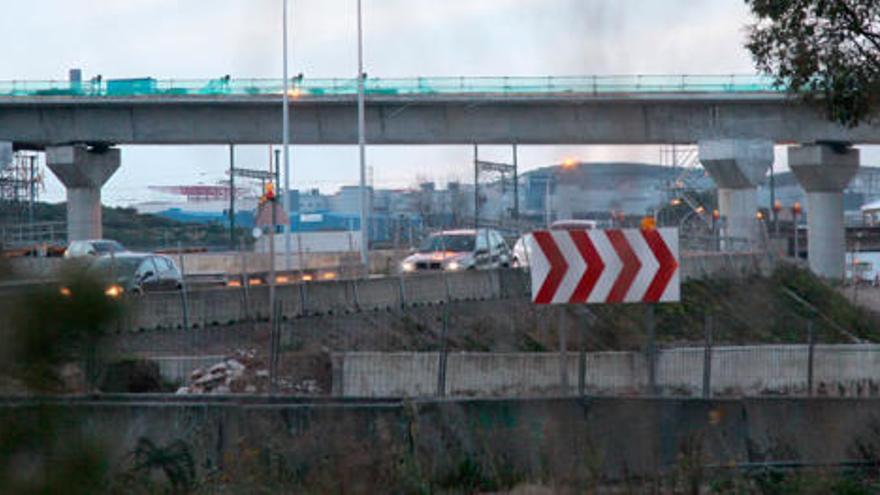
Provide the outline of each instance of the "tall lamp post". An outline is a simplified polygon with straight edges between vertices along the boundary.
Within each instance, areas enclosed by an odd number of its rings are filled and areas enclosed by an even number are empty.
[[[284,173],[284,189],[282,193],[282,202],[285,215],[290,215],[290,201],[289,197],[290,177],[289,142],[290,138],[289,119],[289,86],[288,63],[288,0],[283,0],[283,93],[282,130]],[[285,250],[285,270],[290,272],[291,268],[291,249],[290,222],[284,222]],[[274,256],[272,262],[274,267]]]
[[[358,137],[360,168],[360,217],[361,243],[360,247],[361,261],[364,267],[365,274],[369,275],[368,242],[368,233],[367,228],[368,218],[368,200],[366,188],[365,144],[365,111],[364,94],[365,76],[363,68],[363,56],[362,15],[361,0],[357,0],[358,62]]]

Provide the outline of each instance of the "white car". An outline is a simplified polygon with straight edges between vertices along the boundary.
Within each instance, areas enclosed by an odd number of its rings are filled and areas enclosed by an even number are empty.
[[[513,247],[512,252],[512,266],[515,268],[527,268],[529,265],[529,261],[531,253],[528,247],[532,236],[530,233],[527,233],[518,238]]]
[[[127,252],[127,249],[122,246],[119,242],[113,240],[99,239],[85,240],[72,241],[64,253],[64,258],[96,257],[118,253]]]
[[[438,232],[427,237],[417,251],[402,261],[400,269],[405,273],[442,270],[453,271],[475,269],[490,269],[510,266],[510,251],[502,236],[496,230],[486,229],[464,229]]]
[[[532,253],[528,248],[532,234],[526,233],[519,238],[515,243],[512,252],[512,258],[511,265],[516,268],[527,268],[529,265],[529,260]],[[571,219],[569,220],[557,220],[550,225],[550,230],[591,230],[599,228],[599,223],[594,220],[577,220]]]

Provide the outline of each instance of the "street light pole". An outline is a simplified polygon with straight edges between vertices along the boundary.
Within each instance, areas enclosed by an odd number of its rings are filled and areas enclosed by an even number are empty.
[[[288,63],[288,0],[283,0],[283,102],[282,131],[284,171],[284,189],[282,192],[282,202],[285,215],[289,216],[290,210],[289,188],[290,186],[290,166],[289,147],[290,143],[289,114],[289,86]],[[285,252],[285,270],[291,271],[291,249],[290,226],[289,222],[284,222]],[[274,267],[274,256],[272,262]]]
[[[513,217],[515,221],[518,225],[519,215],[519,199],[518,184],[519,180],[518,173],[518,162],[517,145],[515,142],[512,147],[513,161],[513,192],[514,196],[513,213]]]
[[[549,171],[545,181],[545,218],[546,228],[549,229],[551,222],[551,207],[550,203],[551,181],[552,174]]]
[[[229,172],[230,176],[229,183],[229,214],[230,236],[230,250],[234,251],[236,246],[235,223],[235,180],[234,182],[235,172],[234,145],[230,143],[229,148]]]
[[[479,228],[479,212],[480,208],[479,195],[479,169],[478,146],[475,142],[474,147],[474,228],[475,230]]]
[[[357,0],[358,60],[358,135],[360,170],[360,221],[361,241],[360,252],[365,274],[369,275],[368,238],[367,224],[368,220],[368,201],[366,187],[365,142],[365,105],[364,98],[365,86],[363,63],[363,36],[361,0]]]

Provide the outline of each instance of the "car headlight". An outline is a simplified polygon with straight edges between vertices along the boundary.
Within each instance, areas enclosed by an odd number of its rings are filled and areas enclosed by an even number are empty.
[[[401,268],[403,272],[413,272],[415,269],[415,264],[412,262],[404,262],[401,264]]]
[[[446,268],[447,270],[452,271],[456,271],[461,269],[462,267],[461,263],[457,261],[452,261],[448,263],[447,262]]]
[[[108,287],[105,291],[105,295],[109,297],[116,298],[120,297],[124,293],[124,289],[120,286],[115,284]]]
[[[60,294],[65,297],[70,297],[72,294],[71,290],[67,287],[61,287],[59,290]]]

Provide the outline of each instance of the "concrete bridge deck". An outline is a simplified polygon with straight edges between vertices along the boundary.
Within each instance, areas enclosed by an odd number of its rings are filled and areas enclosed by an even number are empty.
[[[768,139],[781,144],[834,140],[865,144],[880,144],[880,125],[866,124],[850,130],[827,121],[821,108],[806,105],[778,90],[768,80],[749,76],[704,76],[716,79],[689,79],[697,76],[657,76],[665,79],[608,76],[572,78],[449,78],[369,79],[366,83],[367,141],[372,144],[635,144],[692,143],[709,139]],[[116,144],[267,144],[281,141],[281,81],[243,80],[164,81],[145,79],[140,87],[135,82],[114,86],[112,81],[94,83],[0,82],[0,140],[11,141],[21,148],[80,142]],[[294,144],[356,144],[356,80],[300,80],[289,92],[292,104],[291,137]]]

